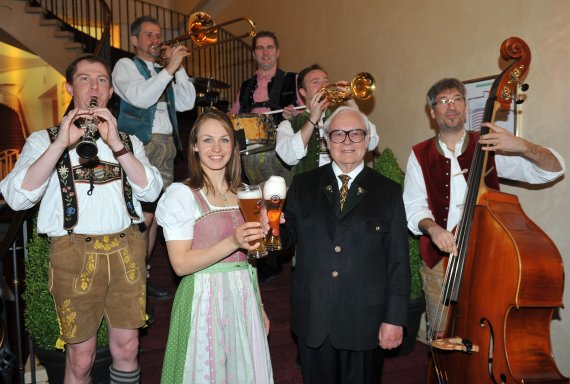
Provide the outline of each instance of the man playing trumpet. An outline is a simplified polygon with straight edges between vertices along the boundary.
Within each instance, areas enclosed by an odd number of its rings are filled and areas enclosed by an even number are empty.
[[[192,109],[195,103],[196,91],[183,66],[183,61],[191,54],[185,45],[171,46],[161,45],[162,38],[160,25],[154,17],[143,16],[136,19],[131,26],[131,42],[136,52],[134,59],[124,58],[117,62],[113,71],[113,83],[115,91],[120,98],[120,113],[118,119],[119,130],[135,135],[144,143],[146,153],[151,163],[159,169],[164,182],[164,190],[174,181],[174,159],[178,150],[182,150],[178,132],[176,113]],[[149,239],[147,255],[147,262],[152,252],[157,234],[157,225],[154,219],[154,205],[144,205],[146,232]],[[166,297],[170,295],[168,291],[159,289],[148,283],[148,295],[156,297]],[[160,58],[166,59],[164,68],[156,64]]]
[[[276,144],[276,151],[280,158],[293,168],[294,174],[310,170],[331,162],[323,134],[324,122],[332,112],[334,106],[326,96],[325,87],[329,86],[328,74],[320,65],[314,64],[298,72],[297,84],[299,93],[305,101],[307,109],[290,120],[285,120],[280,123],[277,129]],[[378,137],[375,126],[371,123],[370,139],[367,148],[370,151],[374,150],[378,143]],[[345,102],[347,106],[358,109],[355,99],[351,98]],[[349,93],[349,84],[345,82],[337,82],[338,86]]]

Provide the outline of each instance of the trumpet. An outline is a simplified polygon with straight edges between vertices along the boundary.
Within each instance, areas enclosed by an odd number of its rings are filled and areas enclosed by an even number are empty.
[[[323,98],[334,104],[339,104],[351,98],[359,100],[366,100],[372,97],[376,88],[376,82],[374,78],[370,73],[364,72],[360,72],[353,77],[350,84],[350,91],[343,89],[343,84],[330,84],[323,88]]]
[[[256,35],[254,22],[248,18],[244,17],[237,18],[220,24],[215,24],[211,16],[204,12],[195,12],[189,16],[186,33],[165,42],[152,46],[153,49],[164,49],[167,47],[174,47],[180,45],[181,42],[191,39],[195,43],[197,49],[208,46],[212,46],[248,37],[252,37]],[[237,23],[244,20],[249,26],[249,30],[245,33],[221,40],[218,39],[218,29],[224,26]],[[161,56],[162,60],[166,59]]]
[[[90,117],[82,119],[79,123],[79,128],[84,129],[84,133],[81,140],[77,146],[76,149],[77,154],[82,158],[88,160],[94,158],[98,153],[96,142],[95,135],[98,129],[99,118],[95,117]],[[97,107],[97,97],[93,96],[90,101],[89,105],[89,109]]]

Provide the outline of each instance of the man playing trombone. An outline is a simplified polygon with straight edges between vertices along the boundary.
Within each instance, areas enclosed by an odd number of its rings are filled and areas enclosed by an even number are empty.
[[[176,113],[193,109],[197,93],[185,70],[182,61],[191,54],[185,45],[171,46],[161,45],[161,29],[157,20],[149,16],[143,16],[136,19],[131,25],[131,43],[136,51],[134,59],[124,58],[116,63],[112,76],[115,91],[120,98],[120,111],[118,119],[118,126],[121,131],[137,136],[145,145],[145,151],[152,165],[158,168],[163,179],[165,190],[174,180],[174,159],[178,150],[182,150],[178,132]],[[145,206],[144,210],[146,233],[149,238],[147,256],[147,262],[152,252],[157,234],[157,225],[154,219],[154,206]],[[170,295],[169,291],[158,289],[149,283],[147,287],[149,296],[166,297]],[[156,63],[161,57],[167,61],[164,68]]]
[[[314,64],[298,72],[297,85],[299,93],[307,105],[307,109],[290,120],[285,120],[280,123],[277,129],[276,146],[276,152],[284,162],[293,167],[294,174],[310,170],[331,162],[323,135],[324,121],[331,113],[334,106],[326,96],[325,87],[329,86],[328,74],[320,65]],[[375,127],[371,122],[371,133],[367,149],[371,151],[375,149],[379,139]],[[346,105],[358,109],[357,105],[352,97],[346,101]],[[341,88],[349,88],[344,86],[344,82],[339,82]]]

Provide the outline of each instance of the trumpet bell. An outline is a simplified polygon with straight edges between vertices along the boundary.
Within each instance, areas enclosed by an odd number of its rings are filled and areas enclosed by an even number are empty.
[[[188,35],[191,36],[192,41],[199,47],[213,44],[218,41],[218,29],[214,28],[215,24],[211,16],[204,12],[195,12],[189,16],[187,31]]]
[[[365,72],[362,72],[355,75],[351,82],[351,91],[355,99],[362,100],[366,100],[372,97],[375,91],[376,87],[376,82],[373,76],[369,73]]]
[[[361,72],[354,76],[350,84],[350,91],[346,90],[337,84],[333,84],[327,85],[324,89],[324,97],[330,102],[334,104],[339,104],[351,98],[359,100],[366,100],[372,97],[376,88],[376,82],[373,76],[369,73],[365,72]]]

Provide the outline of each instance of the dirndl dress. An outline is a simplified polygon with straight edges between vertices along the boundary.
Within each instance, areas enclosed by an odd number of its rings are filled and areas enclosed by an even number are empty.
[[[184,277],[177,288],[172,310],[169,334],[165,355],[161,383],[273,383],[273,375],[267,339],[263,322],[255,271],[248,262],[245,252],[237,251],[221,261],[205,269]],[[220,209],[213,209],[200,191],[193,190],[197,211],[192,248],[202,248],[212,245],[229,236],[234,232],[234,226],[243,223],[243,218],[237,206]]]

